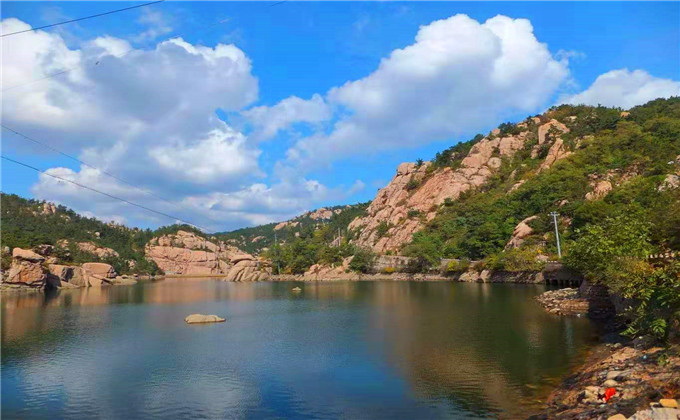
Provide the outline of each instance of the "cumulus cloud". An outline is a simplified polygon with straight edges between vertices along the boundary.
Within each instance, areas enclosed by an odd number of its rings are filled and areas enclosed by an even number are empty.
[[[497,16],[481,23],[465,15],[457,15],[450,18],[433,22],[420,28],[412,45],[394,51],[368,76],[331,89],[326,96],[327,102],[339,109],[338,119],[329,134],[322,132],[302,139],[288,151],[288,159],[303,165],[329,161],[354,154],[420,145],[481,128],[519,111],[531,112],[544,105],[569,75],[567,59],[556,59],[544,44],[538,41],[528,20]]]
[[[596,105],[619,107],[626,109],[643,104],[651,100],[659,98],[667,98],[673,96],[680,96],[680,82],[669,79],[658,78],[653,76],[646,71],[642,70],[629,71],[628,69],[611,70],[599,76],[587,90],[574,95],[568,95],[561,98],[561,103]]]
[[[252,125],[254,129],[251,137],[256,140],[266,140],[272,138],[281,130],[287,129],[290,125],[301,122],[308,123],[317,123],[328,120],[331,116],[331,109],[319,94],[314,94],[311,99],[305,100],[295,96],[288,97],[271,107],[265,106],[254,107],[242,112],[241,115]]]
[[[216,116],[216,109],[228,111],[240,110],[258,98],[258,83],[252,72],[250,59],[237,46],[221,44],[211,47],[191,44],[179,38],[163,41],[151,49],[133,49],[126,40],[105,36],[82,42],[80,48],[69,48],[59,34],[36,31],[24,34],[4,46],[2,53],[3,69],[3,88],[20,86],[3,92],[3,122],[12,128],[79,156],[83,160],[142,187],[178,201],[188,194],[199,194],[220,189],[228,191],[238,190],[263,175],[258,167],[259,150],[247,142],[245,137]],[[72,189],[77,187],[41,177],[34,191],[37,197],[59,201],[83,211],[91,210],[96,214],[113,214],[95,204],[101,197],[89,204],[76,196],[92,198],[81,190],[76,194]],[[126,198],[142,199],[137,189],[122,185],[109,177],[94,177],[91,168],[83,167],[80,171],[65,174],[86,185],[93,184],[108,192],[114,191]],[[31,28],[20,20],[11,18],[1,21],[3,33]],[[67,69],[72,70],[58,76],[33,83],[29,82]],[[18,140],[3,144],[11,148]]]

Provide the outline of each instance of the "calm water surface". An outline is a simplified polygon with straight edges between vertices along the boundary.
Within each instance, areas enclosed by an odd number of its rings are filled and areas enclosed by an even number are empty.
[[[82,290],[66,290],[53,295],[2,295],[2,419],[275,418],[351,419],[522,418],[532,413],[555,381],[575,363],[592,343],[593,331],[586,320],[555,317],[544,312],[531,298],[543,290],[540,286],[410,282],[230,283],[212,280],[167,279],[161,282]],[[183,318],[190,313],[216,314],[228,318],[226,323],[189,327]],[[299,294],[290,290],[297,285],[304,289]]]

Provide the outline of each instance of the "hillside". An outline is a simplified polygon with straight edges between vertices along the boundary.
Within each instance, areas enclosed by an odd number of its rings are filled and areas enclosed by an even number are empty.
[[[343,239],[351,249],[343,251],[343,255],[352,255],[358,249],[367,249],[379,254],[413,256],[419,259],[421,269],[436,265],[441,258],[479,260],[486,259],[492,268],[534,269],[543,261],[556,258],[555,234],[550,212],[557,211],[563,250],[567,255],[584,228],[620,215],[634,215],[650,226],[650,253],[680,250],[680,98],[656,100],[629,110],[584,106],[559,106],[515,124],[505,123],[485,136],[481,134],[438,153],[432,161],[400,164],[392,181],[379,192],[363,213],[351,222]],[[282,246],[275,256],[290,254],[290,258],[279,258],[283,271],[300,272],[324,259],[328,243],[311,234]],[[310,247],[303,264],[297,255]]]
[[[54,245],[60,262],[71,264],[81,264],[87,262],[104,262],[112,265],[117,272],[123,274],[137,273],[142,274],[156,274],[160,272],[158,265],[145,259],[145,247],[152,238],[176,233],[181,230],[189,232],[200,237],[207,237],[197,229],[184,225],[173,225],[159,228],[155,230],[132,228],[113,223],[105,223],[95,218],[84,217],[63,206],[37,200],[23,198],[13,194],[0,194],[2,214],[2,228],[3,269],[7,269],[11,259],[8,251],[16,247],[30,249],[44,244]]]
[[[598,225],[613,217],[633,217],[649,225],[650,253],[680,250],[680,98],[654,101],[626,112],[602,107],[562,106],[551,109],[547,113],[512,126],[505,125],[476,144],[454,173],[468,173],[470,167],[487,160],[479,171],[484,175],[484,181],[476,185],[460,184],[449,197],[432,201],[433,211],[419,218],[419,226],[410,245],[400,244],[399,251],[407,255],[477,259],[490,258],[490,263],[502,267],[504,262],[524,252],[534,256],[549,255],[555,259],[556,250],[554,228],[549,212],[557,211],[563,251],[567,254],[587,226]],[[452,159],[446,166],[435,165],[430,180],[411,194],[417,195],[431,183],[451,172],[457,163]],[[392,229],[399,233],[399,224]],[[391,228],[385,235],[393,235]]]
[[[282,244],[289,242],[301,236],[307,236],[323,225],[330,232],[334,232],[337,238],[338,231],[344,234],[350,222],[357,217],[363,216],[369,203],[359,203],[351,205],[324,207],[310,211],[287,221],[239,229],[229,232],[219,233],[214,236],[228,243],[232,244],[249,253],[259,254],[271,247],[277,241]]]

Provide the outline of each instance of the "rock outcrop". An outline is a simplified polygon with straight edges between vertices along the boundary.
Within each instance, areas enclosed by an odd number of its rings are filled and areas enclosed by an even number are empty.
[[[348,257],[343,260],[342,264],[335,266],[331,266],[319,264],[314,264],[304,273],[303,277],[313,280],[356,280],[360,277],[358,273],[354,272],[349,269],[349,264],[353,257]]]
[[[48,270],[43,264],[45,260],[44,257],[30,250],[18,248],[14,248],[12,254],[12,261],[8,275],[5,281],[5,283],[39,289],[49,287],[48,280]]]
[[[229,256],[240,252],[237,248],[223,243],[215,243],[190,232],[180,230],[175,234],[154,238],[145,246],[146,257],[152,260],[167,274],[200,275],[213,275],[225,274],[229,269]]]
[[[599,199],[605,196],[611,191],[613,187],[611,182],[607,180],[602,180],[591,183],[592,191],[585,194],[585,199],[591,201]]]
[[[95,243],[91,242],[80,242],[76,244],[80,250],[86,252],[93,254],[100,258],[115,257],[119,257],[119,253],[110,248],[106,247],[98,247]]]
[[[508,243],[506,244],[505,249],[516,248],[520,247],[523,242],[524,242],[525,238],[532,234],[534,230],[527,224],[538,217],[536,216],[531,216],[521,221],[515,228],[512,236]]]
[[[76,287],[88,287],[89,283],[86,276],[84,275],[81,267],[56,264],[49,264],[48,267],[51,276],[55,277],[58,281],[60,287],[66,284]]]
[[[668,174],[660,186],[658,187],[658,191],[664,191],[676,189],[680,188],[680,175],[672,174]]]
[[[349,227],[358,232],[357,245],[371,248],[380,254],[390,250],[397,250],[404,244],[409,242],[413,233],[421,229],[425,221],[431,220],[435,216],[438,206],[448,199],[455,200],[464,192],[482,186],[501,165],[504,157],[510,158],[519,150],[525,147],[525,143],[532,134],[528,129],[516,135],[500,137],[500,133],[483,138],[472,147],[457,169],[448,167],[434,171],[427,171],[431,163],[427,162],[419,166],[414,163],[403,163],[398,167],[396,175],[387,186],[380,190],[367,209],[367,216],[353,220]],[[386,231],[377,228],[381,225],[389,227]],[[417,211],[420,217],[408,216]]]
[[[227,274],[226,281],[259,281],[267,279],[269,276],[271,271],[265,263],[265,262],[257,260],[251,256],[248,255],[249,259],[242,256],[236,261],[232,260],[234,264],[229,270]]]
[[[226,280],[235,281],[251,281],[262,280],[269,275],[268,265],[261,261],[233,246],[220,241],[211,241],[190,232],[180,230],[175,234],[153,238],[145,247],[146,257],[152,260],[167,274],[190,275],[213,275],[218,276],[227,275]]]

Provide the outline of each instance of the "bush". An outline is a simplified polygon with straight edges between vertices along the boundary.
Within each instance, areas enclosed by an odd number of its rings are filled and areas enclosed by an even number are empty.
[[[403,249],[403,255],[415,258],[409,267],[409,271],[420,272],[426,271],[439,264],[442,254],[443,245],[440,238],[436,236],[427,234],[421,231],[414,234],[412,242]]]
[[[630,336],[636,336],[640,334],[650,334],[659,339],[667,339],[671,333],[680,331],[680,262],[676,261],[656,267],[643,260],[632,258],[619,259],[619,268],[616,275],[611,280],[610,287],[612,291],[633,302],[624,312],[630,322],[624,334]]]
[[[409,180],[405,186],[405,188],[407,191],[411,191],[417,189],[420,185],[420,183],[412,176]]]
[[[447,266],[446,270],[448,273],[461,272],[467,271],[470,267],[471,263],[469,259],[463,257],[462,259],[450,261]]]
[[[378,238],[381,238],[387,235],[388,232],[392,226],[386,221],[381,221],[377,227],[376,230],[376,234]]]
[[[546,264],[538,259],[539,253],[537,248],[512,248],[486,258],[486,266],[494,270],[501,270],[513,272],[517,272],[530,271],[534,272],[541,271]]]
[[[410,218],[416,218],[420,216],[421,214],[422,213],[418,210],[414,209],[410,209],[407,213],[407,217]]]
[[[353,257],[349,264],[350,270],[357,272],[364,273],[368,273],[372,272],[374,263],[376,256],[370,249],[364,248],[358,248],[355,252]]]
[[[517,126],[509,122],[507,122],[499,125],[500,135],[502,137],[510,135],[515,135],[520,133],[521,131]]]
[[[397,271],[395,267],[387,266],[389,267],[385,267],[382,271],[383,274],[392,274],[396,272]]]

